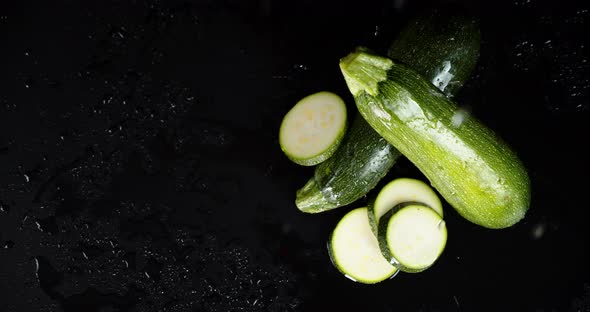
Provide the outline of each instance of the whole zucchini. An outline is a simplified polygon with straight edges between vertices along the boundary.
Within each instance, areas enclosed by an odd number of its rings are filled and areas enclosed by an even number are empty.
[[[489,228],[503,228],[513,225],[524,217],[530,202],[530,183],[526,170],[514,152],[488,128],[475,118],[466,114],[451,100],[415,71],[388,58],[375,55],[359,50],[342,59],[340,67],[359,111],[371,127],[409,159],[430,181],[433,187],[466,219],[476,224]]]
[[[297,192],[296,205],[303,212],[316,213],[348,205],[366,195],[384,177],[401,154],[369,126],[361,116],[357,115],[343,141],[333,156],[317,166],[313,177]],[[478,27],[474,20],[459,14],[450,15],[445,12],[429,11],[410,22],[401,32],[399,38],[395,40],[388,52],[389,56],[407,64],[423,75],[449,96],[454,95],[468,78],[478,59],[480,43],[480,35]]]

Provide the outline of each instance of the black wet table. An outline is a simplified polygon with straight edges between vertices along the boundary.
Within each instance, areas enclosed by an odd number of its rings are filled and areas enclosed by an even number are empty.
[[[277,136],[281,118],[298,99],[315,91],[330,90],[341,95],[354,113],[354,104],[339,71],[338,60],[360,44],[382,52],[403,24],[429,1],[364,1],[348,6],[342,2],[292,1],[136,1],[2,1],[0,14],[0,311],[375,311],[590,311],[588,168],[590,127],[588,29],[588,2],[518,0],[500,3],[492,1],[469,8],[481,18],[482,52],[476,72],[456,100],[496,132],[515,149],[529,170],[532,183],[532,205],[525,219],[512,228],[496,231],[474,226],[445,205],[449,239],[446,250],[434,267],[420,274],[399,274],[393,279],[369,287],[348,280],[331,265],[325,241],[339,218],[354,206],[315,215],[302,214],[294,205],[295,192],[310,177],[313,169],[293,165],[280,151]],[[424,178],[410,162],[401,159],[389,175]]]

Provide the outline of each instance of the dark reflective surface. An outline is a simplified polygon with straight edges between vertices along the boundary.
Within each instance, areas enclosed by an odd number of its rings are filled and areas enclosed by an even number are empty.
[[[304,1],[288,3],[262,0],[245,4],[239,1],[144,1],[124,2],[1,3],[0,8],[0,61],[0,302],[2,311],[314,311],[327,306],[331,310],[416,311],[588,311],[590,307],[589,240],[587,199],[589,111],[588,3],[537,1],[492,2],[471,8],[481,17],[482,51],[476,74],[456,99],[505,139],[517,152],[529,170],[533,188],[532,206],[526,218],[514,227],[499,231],[487,230],[468,223],[447,206],[445,215],[449,233],[447,248],[436,266],[420,274],[403,274],[374,286],[355,284],[333,269],[325,245],[330,232],[341,216],[356,205],[317,215],[302,215],[294,205],[295,191],[312,175],[312,169],[295,166],[281,154],[277,138],[281,118],[300,97],[326,88],[343,96],[352,110],[353,104],[339,71],[338,60],[360,44],[383,52],[399,28],[427,2],[405,1],[367,1],[353,5]],[[422,177],[405,159],[388,176]]]

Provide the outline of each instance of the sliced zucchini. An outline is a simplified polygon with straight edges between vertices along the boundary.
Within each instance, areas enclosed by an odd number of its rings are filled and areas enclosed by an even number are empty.
[[[368,206],[368,214],[371,227],[374,233],[377,234],[377,227],[380,219],[386,212],[402,202],[419,202],[431,208],[443,218],[443,211],[441,201],[432,188],[420,180],[408,178],[399,178],[392,181],[382,188],[374,200]]]
[[[368,220],[366,207],[355,209],[349,212],[341,219],[332,233],[328,243],[328,249],[331,260],[335,267],[348,278],[354,281],[367,284],[372,284],[377,283],[392,277],[398,272],[397,268],[389,263],[383,256],[380,250],[377,239],[371,231]]]
[[[299,101],[285,116],[281,124],[279,136],[279,140],[281,148],[288,158],[299,165],[310,166],[318,164],[329,158],[335,152],[343,137],[347,126],[347,115],[346,106],[342,99],[337,95],[330,92],[323,91],[308,96]]]
[[[420,272],[432,266],[439,257],[445,248],[447,237],[447,231],[445,223],[441,216],[431,208],[416,202],[408,202],[399,204],[384,214],[380,220],[378,230],[378,240],[380,249],[384,257],[403,272],[414,273]]]

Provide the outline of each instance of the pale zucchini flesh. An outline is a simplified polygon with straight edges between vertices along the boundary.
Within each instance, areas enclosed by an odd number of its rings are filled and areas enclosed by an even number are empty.
[[[320,163],[330,157],[337,149],[345,133],[347,124],[347,115],[346,106],[342,99],[337,95],[330,92],[323,91],[308,96],[300,100],[285,116],[281,124],[279,135],[279,140],[281,148],[288,158],[299,165],[310,166]]]
[[[366,207],[361,207],[353,210],[347,213],[339,222],[335,228],[328,242],[328,249],[330,257],[335,267],[348,278],[354,281],[367,284],[374,284],[393,277],[399,270],[387,261],[381,253],[377,239],[371,231],[368,220]]]
[[[410,178],[399,178],[390,182],[382,188],[374,200],[368,205],[369,220],[373,231],[376,235],[379,220],[386,212],[402,202],[419,202],[429,207],[438,213],[443,218],[443,213],[442,204],[439,198],[433,189],[425,183],[419,180]]]
[[[429,207],[416,203],[402,203],[386,213],[381,219],[379,226],[378,241],[382,253],[388,260],[402,271],[412,273],[420,272],[432,266],[442,253],[445,247],[447,239],[447,231],[445,222],[439,214]]]

